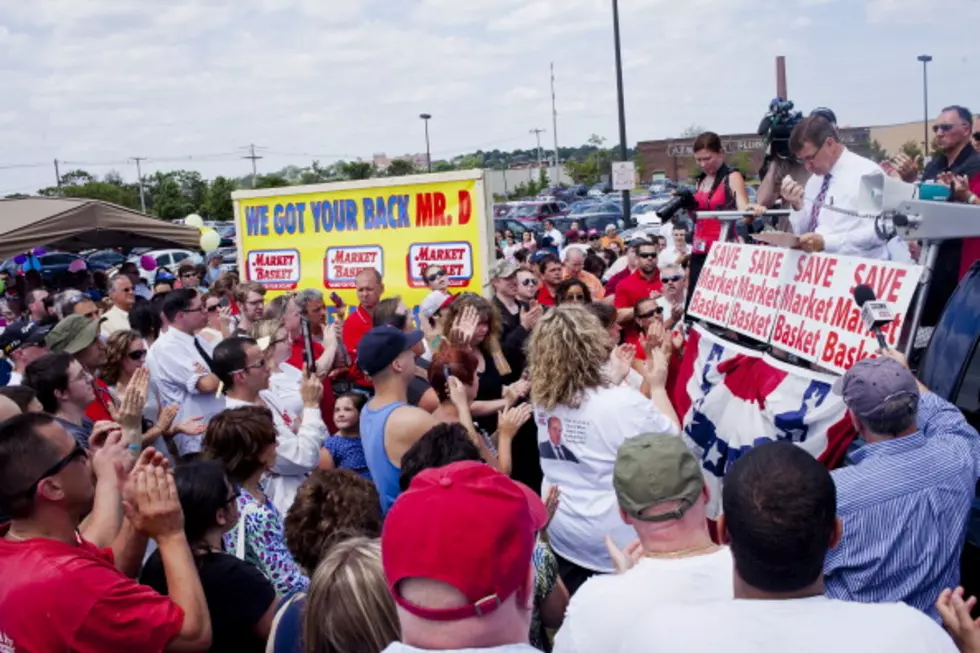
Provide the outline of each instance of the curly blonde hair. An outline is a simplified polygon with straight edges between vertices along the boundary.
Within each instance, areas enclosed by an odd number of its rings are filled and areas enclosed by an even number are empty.
[[[527,345],[531,390],[531,401],[547,410],[551,410],[560,405],[576,407],[580,405],[585,390],[608,385],[603,370],[609,356],[609,334],[602,326],[598,318],[584,307],[572,304],[556,307],[545,313],[532,333]]]
[[[492,302],[481,296],[473,293],[462,293],[443,310],[444,317],[442,321],[443,335],[445,342],[449,342],[453,324],[467,306],[472,306],[477,310],[480,320],[486,320],[488,324],[488,334],[484,341],[479,345],[479,349],[493,358],[496,369],[500,375],[505,376],[511,373],[511,368],[502,352],[500,341],[502,330],[502,322],[498,311]]]
[[[129,352],[129,348],[134,341],[143,339],[140,333],[134,330],[121,330],[113,333],[109,336],[106,346],[106,363],[102,367],[100,373],[102,379],[108,386],[114,386],[119,382],[122,372],[122,365]]]

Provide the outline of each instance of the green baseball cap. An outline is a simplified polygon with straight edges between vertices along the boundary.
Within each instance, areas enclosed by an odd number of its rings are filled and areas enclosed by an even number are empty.
[[[623,511],[637,520],[648,522],[662,522],[679,519],[696,502],[704,487],[704,481],[699,461],[687,447],[680,436],[669,434],[651,434],[647,433],[628,439],[620,446],[614,466],[613,483],[619,504]],[[643,516],[643,512],[649,508],[668,502],[681,502],[677,508],[668,512],[651,516]]]
[[[46,343],[52,352],[66,352],[73,355],[83,350],[92,344],[99,338],[101,321],[91,319],[81,315],[73,314],[58,322],[46,337]]]

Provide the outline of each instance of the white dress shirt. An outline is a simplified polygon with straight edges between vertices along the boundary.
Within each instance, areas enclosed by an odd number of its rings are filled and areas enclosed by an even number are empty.
[[[845,148],[830,172],[831,178],[822,206],[817,209],[816,228],[811,228],[813,205],[819,194],[825,177],[821,175],[812,175],[805,185],[803,207],[800,211],[793,210],[789,217],[794,232],[799,235],[814,232],[824,237],[824,249],[826,253],[905,262],[912,261],[905,243],[896,239],[888,243],[881,240],[875,232],[875,222],[872,218],[852,216],[833,210],[830,206],[852,211],[857,211],[861,176],[880,172],[879,165]]]
[[[297,417],[286,409],[269,390],[259,392],[259,396],[271,411],[277,432],[277,452],[276,462],[266,481],[266,494],[282,515],[286,514],[294,501],[297,491],[308,475],[318,465],[321,445],[328,433],[319,408],[304,408],[298,432],[294,432],[292,427]],[[248,402],[227,397],[225,404],[226,409],[255,405]]]
[[[194,417],[201,417],[205,425],[213,415],[224,409],[225,403],[224,397],[211,393],[201,393],[197,388],[198,381],[208,374],[206,362],[195,345],[195,337],[171,327],[155,341],[148,351],[146,363],[159,394],[162,407],[175,403],[181,406],[174,423],[180,424]],[[179,434],[174,438],[181,456],[200,452],[202,437]],[[205,351],[213,350],[213,346],[201,343]],[[204,367],[206,371],[198,371],[195,367],[195,362]]]
[[[113,333],[118,331],[131,329],[129,318],[129,313],[116,306],[114,306],[103,315],[101,329],[101,335],[108,337]]]
[[[557,228],[553,228],[552,230],[544,232],[544,234],[542,235],[552,238],[553,246],[559,249],[563,247],[564,241],[564,236]]]

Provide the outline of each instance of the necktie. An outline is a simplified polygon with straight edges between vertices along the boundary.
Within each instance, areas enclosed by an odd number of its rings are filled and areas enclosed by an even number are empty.
[[[829,172],[824,177],[820,190],[811,210],[810,221],[807,233],[814,233],[818,225],[819,214],[827,195],[832,176]]]

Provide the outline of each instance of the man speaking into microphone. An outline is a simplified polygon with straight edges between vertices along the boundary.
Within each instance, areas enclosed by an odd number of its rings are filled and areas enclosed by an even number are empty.
[[[812,174],[804,186],[787,177],[782,181],[781,194],[793,209],[789,217],[794,232],[800,236],[799,248],[806,252],[822,252],[876,259],[910,262],[911,258],[903,241],[884,242],[877,236],[874,219],[846,214],[840,211],[856,212],[862,176],[880,171],[877,164],[848,150],[841,142],[837,127],[822,115],[811,115],[796,125],[791,135],[789,145],[794,154]]]

